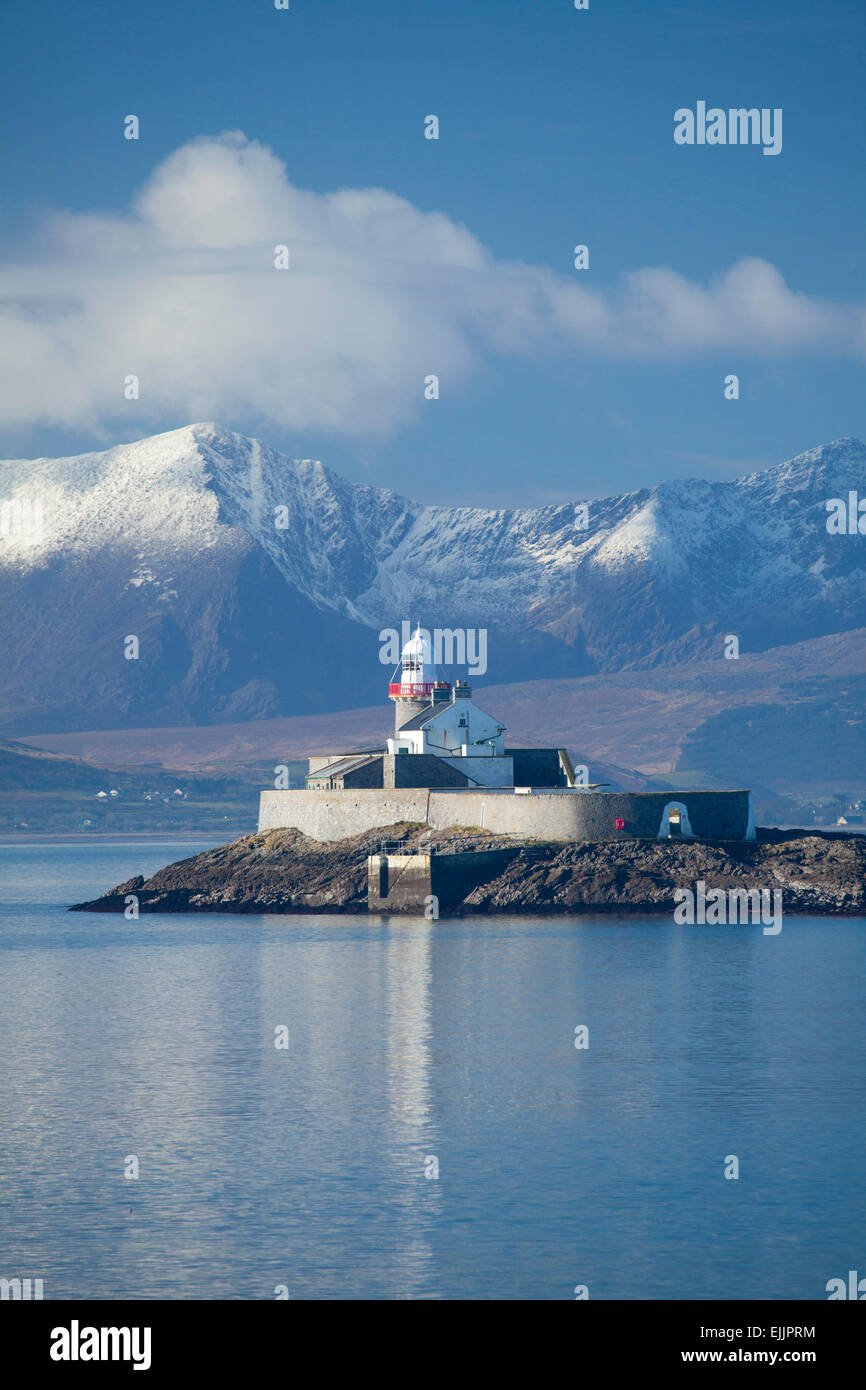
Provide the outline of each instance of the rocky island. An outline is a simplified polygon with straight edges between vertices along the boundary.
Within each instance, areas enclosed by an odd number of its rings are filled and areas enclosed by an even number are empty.
[[[316,841],[293,829],[261,831],[169,865],[148,879],[134,877],[93,901],[74,905],[74,911],[122,912],[133,896],[140,912],[325,913],[365,913],[380,906],[369,893],[372,864],[384,840],[395,863],[416,856],[429,862],[480,863],[484,856],[485,872],[460,881],[442,906],[449,914],[514,913],[534,914],[673,913],[676,889],[702,882],[708,889],[780,890],[786,914],[862,915],[866,910],[866,837],[841,832],[759,829],[754,841],[640,840],[565,843],[524,840],[477,831],[432,831],[424,825],[401,823],[336,841]]]

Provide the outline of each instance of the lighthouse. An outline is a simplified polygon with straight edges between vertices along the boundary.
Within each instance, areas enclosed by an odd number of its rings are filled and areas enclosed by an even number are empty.
[[[310,755],[305,790],[265,790],[261,794],[259,831],[292,828],[316,841],[337,841],[374,830],[384,834],[399,823],[426,824],[430,830],[460,829],[566,843],[696,836],[713,840],[748,840],[756,837],[748,790],[704,791],[665,790],[635,793],[577,780],[568,749],[552,747],[505,747],[505,724],[474,702],[472,687],[464,679],[446,679],[434,657],[454,647],[454,630],[436,628],[433,633],[405,622],[400,659],[391,676],[388,693],[395,706],[395,732],[384,740],[386,746]],[[409,891],[414,881],[401,856],[384,855],[390,873],[391,859],[400,858],[398,881]],[[375,903],[384,896],[380,854]],[[388,662],[398,654],[391,646]]]
[[[395,703],[395,735],[399,732],[407,722],[431,706],[450,702],[452,693],[450,683],[442,678],[437,667],[434,663],[429,634],[417,626],[415,631],[403,646],[400,663],[389,685],[389,697]]]

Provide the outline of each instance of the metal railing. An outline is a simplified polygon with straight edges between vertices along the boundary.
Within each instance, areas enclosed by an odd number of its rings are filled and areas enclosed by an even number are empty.
[[[431,695],[435,687],[435,683],[389,683],[389,696],[427,697]]]
[[[379,855],[421,855],[435,853],[437,847],[433,845],[421,845],[414,843],[379,841],[369,841],[368,856]]]
[[[389,841],[368,841],[368,856],[412,856],[446,854],[455,853],[454,842],[467,838],[456,834],[453,839],[436,843]],[[530,859],[543,859],[549,857],[549,849],[544,847],[514,845],[514,852]],[[460,853],[485,852],[488,847],[485,843],[480,845],[462,846]],[[507,845],[500,845],[500,849],[511,848]]]

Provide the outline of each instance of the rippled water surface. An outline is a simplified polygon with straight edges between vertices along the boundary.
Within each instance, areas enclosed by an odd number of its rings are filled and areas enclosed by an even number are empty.
[[[595,1298],[823,1298],[827,1279],[866,1267],[864,1098],[866,921],[789,918],[776,938],[755,927],[675,927],[670,920],[480,918],[455,920],[348,917],[118,916],[67,913],[66,906],[205,846],[163,843],[18,845],[1,849],[0,1001],[4,1062],[0,1075],[0,1275],[43,1277],[46,1298],[271,1298],[282,1283],[294,1298],[570,1298],[579,1283]],[[739,1158],[739,1180],[723,1177],[728,1155]],[[578,1025],[589,1026],[589,1048],[573,1046]],[[124,1178],[126,1159],[138,1157],[139,1179]],[[288,1049],[273,1045],[279,1027],[288,1028]]]

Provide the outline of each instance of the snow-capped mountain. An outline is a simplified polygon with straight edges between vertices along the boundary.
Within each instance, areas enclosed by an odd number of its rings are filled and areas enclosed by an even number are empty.
[[[234,720],[350,707],[380,699],[388,675],[379,664],[379,630],[407,619],[441,627],[487,627],[490,682],[685,662],[720,651],[722,634],[737,633],[743,650],[759,650],[864,625],[866,614],[866,537],[828,533],[827,499],[866,495],[866,447],[850,438],[822,446],[779,466],[732,482],[676,481],[617,497],[535,509],[492,510],[423,505],[382,489],[347,482],[318,462],[291,460],[260,443],[210,424],[199,424],[92,455],[0,463],[2,612],[6,676],[0,723],[8,732]],[[124,639],[139,638],[139,658],[125,658]]]

